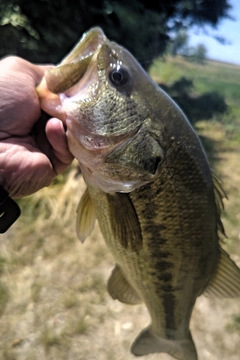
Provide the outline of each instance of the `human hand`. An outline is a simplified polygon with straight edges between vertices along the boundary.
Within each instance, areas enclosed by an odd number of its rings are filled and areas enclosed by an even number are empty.
[[[50,66],[37,66],[17,57],[8,57],[0,61],[0,185],[8,192],[10,196],[15,198],[29,195],[50,184],[55,177],[66,169],[71,162],[73,158],[68,149],[66,136],[63,124],[59,119],[52,118],[47,121],[41,114],[41,110],[37,93],[36,88],[42,79],[45,71]]]

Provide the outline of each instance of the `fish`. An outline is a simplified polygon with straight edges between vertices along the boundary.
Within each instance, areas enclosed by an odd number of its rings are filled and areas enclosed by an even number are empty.
[[[48,70],[37,90],[42,109],[52,116],[57,116],[64,124],[70,151],[78,161],[87,187],[79,203],[77,211],[77,235],[83,243],[91,233],[97,220],[106,243],[114,257],[116,264],[108,280],[107,289],[112,298],[126,304],[145,304],[151,317],[151,324],[141,331],[131,346],[131,351],[136,357],[154,353],[166,353],[179,360],[197,360],[198,356],[189,327],[192,312],[196,299],[202,294],[214,297],[240,297],[240,270],[221,246],[221,238],[225,235],[221,217],[225,194],[220,182],[212,172],[199,138],[181,109],[149,76],[128,50],[109,40],[101,29],[97,27],[86,32],[76,46],[59,65]]]

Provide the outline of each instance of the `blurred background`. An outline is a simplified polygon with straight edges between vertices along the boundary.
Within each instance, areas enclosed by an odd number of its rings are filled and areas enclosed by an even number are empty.
[[[240,202],[239,198],[240,170],[239,162],[240,138],[240,2],[236,0],[147,0],[141,1],[111,0],[54,0],[50,1],[0,0],[0,58],[10,55],[17,55],[36,63],[58,63],[71,49],[79,39],[83,32],[96,25],[102,27],[108,37],[129,49],[156,82],[170,94],[185,112],[201,139],[213,170],[223,182],[228,198],[222,218],[228,238],[224,239],[223,247],[228,251],[235,262],[240,266]],[[97,226],[89,239],[83,244],[77,240],[75,226],[77,204],[85,188],[77,163],[75,163],[49,187],[19,201],[22,211],[22,216],[7,233],[0,237],[0,359],[7,360],[109,360],[134,359],[129,350],[131,343],[142,328],[148,324],[149,318],[144,306],[128,306],[112,300],[106,291],[106,282],[114,264],[114,260],[105,245]],[[240,360],[240,299],[207,299],[202,295],[197,301],[193,314],[191,325],[192,334],[199,354],[199,360]],[[141,357],[147,360],[171,360],[169,355],[160,354]]]

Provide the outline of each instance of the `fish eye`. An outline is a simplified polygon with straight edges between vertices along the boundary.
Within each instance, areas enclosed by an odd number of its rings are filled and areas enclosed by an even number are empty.
[[[125,67],[121,66],[121,67],[114,68],[109,74],[109,79],[114,86],[122,86],[126,85],[129,81],[131,77],[129,72]]]

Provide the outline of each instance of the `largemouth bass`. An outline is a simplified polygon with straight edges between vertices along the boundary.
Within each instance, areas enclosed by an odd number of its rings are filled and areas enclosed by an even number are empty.
[[[116,261],[116,265],[108,282],[108,290],[112,298],[127,304],[145,303],[151,317],[151,324],[141,332],[130,349],[136,356],[164,352],[179,360],[197,360],[197,354],[189,328],[190,317],[197,297],[204,293],[215,296],[232,297],[240,295],[240,271],[219,244],[219,233],[225,233],[220,217],[224,193],[218,181],[211,173],[207,159],[197,135],[180,109],[163,90],[158,87],[129,52],[115,43],[108,40],[100,28],[94,28],[84,35],[73,51],[55,68],[48,70],[43,81],[37,89],[43,110],[61,119],[65,125],[70,151],[78,159],[87,188],[79,204],[77,219],[77,230],[79,238],[84,241],[91,232],[97,218],[104,238]]]

